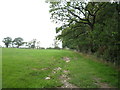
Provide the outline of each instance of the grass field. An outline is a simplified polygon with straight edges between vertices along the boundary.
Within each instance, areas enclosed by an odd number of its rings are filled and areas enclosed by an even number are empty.
[[[78,87],[83,88],[103,88],[118,87],[118,72],[113,68],[107,65],[96,61],[86,57],[76,52],[71,51],[67,50],[41,50],[25,49],[21,49],[3,48],[2,51],[2,76],[3,81],[2,82],[2,87],[5,88],[51,88],[62,87],[64,83],[61,82],[61,75],[66,74],[68,78],[69,76],[68,82]],[[66,61],[67,59],[68,61],[68,62]]]

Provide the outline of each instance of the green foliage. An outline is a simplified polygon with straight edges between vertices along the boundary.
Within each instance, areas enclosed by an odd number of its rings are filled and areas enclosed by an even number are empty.
[[[38,40],[34,39],[32,40],[31,41],[26,43],[26,47],[27,46],[30,48],[35,48],[36,44],[40,45],[39,44],[41,43],[36,41]],[[38,47],[39,47],[39,46],[38,45]]]
[[[120,56],[117,54],[119,50],[118,45],[120,44],[119,39],[118,21],[119,13],[119,4],[115,3],[101,2],[92,2],[86,3],[77,1],[73,1],[71,2],[65,2],[51,3],[51,5],[50,7],[52,11],[50,12],[51,14],[52,19],[57,20],[55,21],[60,21],[64,22],[63,26],[60,27],[56,29],[56,33],[60,32],[61,30],[61,34],[56,37],[63,42],[63,47],[67,47],[71,49],[75,49],[82,52],[89,53],[96,53],[97,55],[98,56],[106,60],[107,61],[117,64],[119,61]],[[59,19],[57,18],[55,17],[59,17]],[[64,14],[61,14],[62,13]]]
[[[8,47],[11,43],[12,42],[12,38],[11,37],[7,37],[5,38],[4,38],[2,42],[4,43],[7,48],[8,48]]]
[[[23,39],[24,38],[19,37],[17,39],[16,37],[13,41],[14,44],[17,45],[17,48],[20,48],[18,47],[24,44]]]

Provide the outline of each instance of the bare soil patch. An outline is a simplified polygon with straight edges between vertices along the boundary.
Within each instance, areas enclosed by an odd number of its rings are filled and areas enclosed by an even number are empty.
[[[111,87],[106,83],[100,82],[101,78],[99,78],[95,77],[94,80],[96,81],[95,84],[100,86],[100,88],[113,88]]]
[[[59,88],[78,88],[78,87],[74,85],[67,81],[71,79],[66,75],[70,72],[68,70],[64,70],[62,75],[61,75],[59,79],[60,79],[60,80],[63,85]]]
[[[68,57],[63,57],[62,59],[67,62],[70,62],[70,58]]]
[[[41,68],[43,69],[39,68],[32,68],[32,70],[37,71],[48,70],[51,68]]]

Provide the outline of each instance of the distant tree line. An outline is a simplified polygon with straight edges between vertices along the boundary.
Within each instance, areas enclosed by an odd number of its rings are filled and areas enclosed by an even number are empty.
[[[35,48],[39,49],[40,47],[40,41],[38,41],[35,39],[32,40],[28,42],[24,42],[23,38],[19,37],[18,37],[13,40],[12,39],[11,37],[7,37],[5,38],[4,38],[2,42],[4,43],[7,48],[10,47],[16,48],[20,48],[20,46],[24,45],[25,47],[26,49],[26,47],[31,48]]]
[[[6,48],[12,47],[13,48],[21,48],[21,46],[24,46],[22,48],[29,48],[36,49],[34,48],[39,49],[45,49],[44,47],[40,47],[40,41],[37,41],[37,39],[34,39],[28,42],[25,42],[23,38],[19,37],[16,38],[12,40],[12,38],[11,37],[7,37],[5,38],[1,41],[5,44]],[[59,49],[61,48],[57,45],[59,45],[59,42],[55,37],[54,42],[52,45],[54,47],[48,47],[47,49]]]
[[[65,1],[53,2],[49,2],[50,6],[51,19],[57,23],[61,22],[62,24],[62,26],[56,28],[56,33],[62,32],[56,37],[63,42],[63,48],[67,47],[71,49],[75,49],[78,51],[85,53],[89,53],[97,55],[99,57],[103,58],[105,61],[114,63],[116,65],[120,65],[120,54],[119,56],[120,50],[119,46],[120,44],[120,31],[118,28],[120,25],[119,20],[120,22],[120,6],[118,3],[102,2],[81,2],[78,0],[72,0],[71,2],[67,2],[66,0]]]

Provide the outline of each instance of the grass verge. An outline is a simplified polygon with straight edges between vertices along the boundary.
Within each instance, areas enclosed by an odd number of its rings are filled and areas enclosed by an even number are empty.
[[[62,82],[61,84],[59,77],[62,75],[62,71],[64,70],[68,70],[70,71],[68,75],[70,78],[69,82],[81,88],[97,88],[101,87],[100,83],[107,83],[109,87],[118,87],[118,72],[113,68],[109,66],[102,63],[97,62],[91,59],[74,52],[66,50],[40,50],[26,49],[22,49],[4,48],[3,51],[3,56],[2,58],[3,62],[2,66],[3,74],[3,85],[2,83],[3,88],[51,88],[58,87],[62,86]],[[63,59],[63,57],[68,57],[70,58],[70,62],[65,62]],[[54,73],[53,70],[59,67],[61,67],[61,70],[59,70]],[[50,77],[50,79],[46,79],[46,77]],[[98,81],[95,80],[99,78],[99,84]]]

